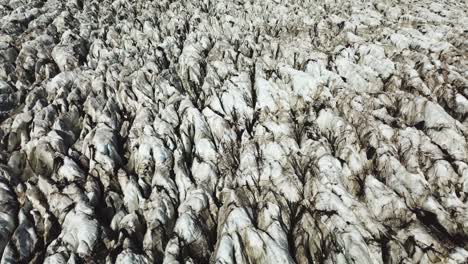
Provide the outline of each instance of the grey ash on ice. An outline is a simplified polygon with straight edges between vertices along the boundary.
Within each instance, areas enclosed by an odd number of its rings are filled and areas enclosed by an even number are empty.
[[[263,1],[163,0],[67,0],[0,0],[0,263],[220,263],[305,263],[407,264],[414,263],[468,263],[468,7],[464,1],[267,0]]]

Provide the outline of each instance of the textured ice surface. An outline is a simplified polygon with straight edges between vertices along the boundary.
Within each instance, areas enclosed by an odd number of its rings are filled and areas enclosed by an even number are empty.
[[[0,263],[279,263],[468,263],[468,7],[464,1],[270,0],[260,1],[98,0],[0,0]]]

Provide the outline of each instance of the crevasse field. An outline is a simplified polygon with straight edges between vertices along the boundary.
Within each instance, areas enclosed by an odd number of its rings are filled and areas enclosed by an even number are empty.
[[[468,263],[468,3],[457,0],[407,0],[403,1],[323,0],[249,0],[103,0],[0,0],[0,263],[68,263],[261,264],[318,263],[357,264]]]

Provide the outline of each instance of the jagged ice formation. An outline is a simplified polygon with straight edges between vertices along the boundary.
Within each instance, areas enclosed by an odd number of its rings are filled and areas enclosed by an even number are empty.
[[[0,0],[0,263],[165,263],[343,263],[376,264],[399,263],[468,263],[468,8],[465,1],[445,0],[370,1],[356,0],[271,0],[259,1],[237,0],[114,0]]]

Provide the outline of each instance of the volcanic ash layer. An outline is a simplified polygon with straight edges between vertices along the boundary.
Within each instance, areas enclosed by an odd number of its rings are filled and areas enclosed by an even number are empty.
[[[165,263],[273,264],[304,263],[408,264],[413,263],[468,263],[468,6],[462,1],[265,0],[261,1],[141,0],[0,0],[0,263]]]

